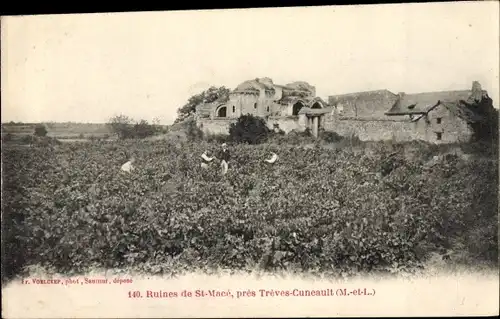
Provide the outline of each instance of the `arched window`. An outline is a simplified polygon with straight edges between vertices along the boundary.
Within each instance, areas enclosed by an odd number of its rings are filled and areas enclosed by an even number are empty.
[[[221,106],[223,107],[219,107],[219,108],[216,113],[217,113],[217,117],[226,117],[227,115],[227,110],[226,106]]]
[[[292,114],[293,115],[295,116],[298,115],[299,112],[302,107],[304,107],[304,105],[301,101],[297,102],[293,105]]]
[[[322,107],[320,103],[319,102],[315,102],[312,106],[311,108],[314,109],[321,109]]]
[[[233,104],[232,110],[234,114],[235,112],[235,106]]]
[[[257,103],[254,103],[254,109],[257,109]]]
[[[270,110],[269,106],[267,106],[267,112],[271,111]]]

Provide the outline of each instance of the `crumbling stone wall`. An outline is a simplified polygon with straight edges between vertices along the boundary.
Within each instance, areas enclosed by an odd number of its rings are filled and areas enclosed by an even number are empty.
[[[321,117],[320,127],[328,131],[333,131],[345,137],[357,136],[360,140],[365,141],[390,140],[398,142],[416,140],[423,140],[435,143],[443,143],[464,142],[470,140],[473,134],[472,129],[468,126],[466,122],[454,116],[444,107],[440,107],[429,113],[429,118],[422,118],[416,122],[395,120],[366,120],[354,118],[342,117],[329,114]],[[278,124],[279,128],[288,133],[293,130],[300,131],[304,131],[308,125],[306,116],[272,116],[267,118],[267,125],[270,129],[274,129],[274,124]],[[229,134],[229,130],[230,124],[236,122],[236,118],[217,119],[211,120],[206,118],[202,118],[197,121],[198,126],[206,133],[215,134]],[[437,140],[437,133],[441,133],[441,139]],[[438,118],[441,118],[441,124],[438,124]]]
[[[234,118],[227,118],[213,119],[201,118],[197,120],[197,126],[206,134],[225,134],[225,135],[229,134],[229,130],[230,124],[235,122],[238,120]]]
[[[263,117],[274,113],[279,112],[282,106],[274,102],[274,95],[263,93],[258,95],[256,94],[234,93],[230,96],[229,102],[227,103],[228,109],[228,117],[237,118],[243,115],[250,114],[257,116]],[[233,105],[235,110],[233,113]]]
[[[428,141],[438,143],[442,143],[465,142],[470,140],[473,136],[473,131],[466,121],[454,115],[443,105],[439,105],[434,109],[430,111],[426,117],[421,118],[418,122],[414,123],[415,136]],[[438,135],[440,135],[440,139],[438,139]]]
[[[236,122],[238,120],[235,118],[221,118],[217,119],[199,118],[197,121],[197,126],[206,134],[229,134],[229,129],[231,124]],[[286,133],[288,133],[293,130],[301,131],[305,130],[305,124],[300,121],[298,116],[273,116],[267,118],[266,124],[270,129],[274,129],[274,124],[278,124],[279,128]]]
[[[387,140],[402,141],[410,140],[413,134],[412,123],[400,121],[376,120],[366,120],[354,118],[339,118],[331,116],[326,116],[323,125],[326,131],[333,131],[344,137],[357,136],[360,140],[365,141]]]
[[[299,116],[276,116],[272,117],[268,117],[267,125],[270,129],[274,129],[274,124],[278,124],[279,128],[285,132],[285,133],[289,133],[293,130],[301,131],[305,130],[305,124],[301,121],[299,120]]]
[[[379,90],[381,91],[364,92],[340,95],[334,96],[330,96],[328,103],[336,107],[340,115],[345,117],[363,119],[387,119],[385,112],[391,108],[398,99],[398,95],[392,93],[386,90]]]
[[[358,136],[360,140],[366,141],[387,140],[392,140],[398,142],[416,140],[422,140],[435,143],[443,143],[464,142],[469,140],[472,136],[472,130],[466,122],[452,115],[443,107],[440,107],[434,111],[430,112],[428,118],[422,118],[418,121],[412,122],[408,120],[365,120],[356,118],[338,117],[329,115],[325,116],[322,124],[325,130],[334,131],[340,135],[348,137],[354,135]],[[439,118],[441,118],[441,123],[437,124]],[[437,133],[441,133],[440,140]]]

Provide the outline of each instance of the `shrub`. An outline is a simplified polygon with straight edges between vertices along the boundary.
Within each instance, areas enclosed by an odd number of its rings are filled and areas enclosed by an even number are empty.
[[[204,139],[208,142],[213,143],[222,144],[220,143],[228,142],[229,140],[229,135],[225,134],[206,134]]]
[[[329,131],[322,131],[319,136],[322,140],[328,143],[335,143],[340,141],[344,138],[335,132]]]
[[[13,140],[13,134],[11,133],[4,133],[6,134],[2,134],[2,141],[5,142],[9,142]]]
[[[34,135],[40,137],[42,137],[46,136],[48,132],[47,131],[46,127],[42,124],[37,124],[35,127],[34,131]]]
[[[135,124],[134,129],[133,136],[141,139],[154,135],[156,131],[154,126],[149,124],[147,121],[143,120],[139,121],[141,122]]]
[[[244,115],[238,118],[237,122],[230,125],[229,134],[230,140],[237,143],[258,144],[264,142],[267,138],[271,130],[268,128],[264,119],[248,114],[249,115]]]
[[[194,118],[190,118],[181,123],[185,131],[189,141],[197,141],[203,139],[203,131],[197,126],[196,121]]]
[[[133,119],[127,116],[123,115],[113,116],[108,122],[107,125],[113,133],[117,135],[119,139],[132,139],[137,138],[142,139],[154,135],[156,132],[156,126],[150,124],[145,120],[141,120],[134,124]]]
[[[132,126],[133,121],[130,117],[123,115],[113,116],[108,122],[107,125],[113,133],[117,135],[119,139],[123,139],[132,138],[134,134],[133,133],[133,124]]]
[[[35,140],[34,136],[27,135],[23,135],[20,139],[21,144],[29,144],[33,143],[34,139]]]

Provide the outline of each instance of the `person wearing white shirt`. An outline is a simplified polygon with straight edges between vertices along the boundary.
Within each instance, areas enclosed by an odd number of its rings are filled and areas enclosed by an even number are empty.
[[[206,151],[200,156],[202,157],[202,161],[201,166],[203,169],[207,169],[208,168],[208,164],[214,159],[214,157],[210,157],[207,155],[207,151]]]
[[[130,173],[134,168],[133,164],[135,161],[134,157],[133,159],[132,157],[129,161],[122,165],[121,169],[122,171]]]
[[[266,162],[271,164],[275,163],[278,159],[278,155],[276,153],[272,152],[271,155],[272,155],[271,158],[263,160]]]

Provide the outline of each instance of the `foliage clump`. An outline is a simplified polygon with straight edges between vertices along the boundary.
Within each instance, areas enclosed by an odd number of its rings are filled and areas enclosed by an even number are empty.
[[[259,144],[265,141],[268,137],[271,132],[272,131],[268,128],[264,119],[250,114],[246,114],[248,115],[243,115],[238,118],[237,122],[231,124],[229,130],[230,140],[237,143],[255,144]]]

